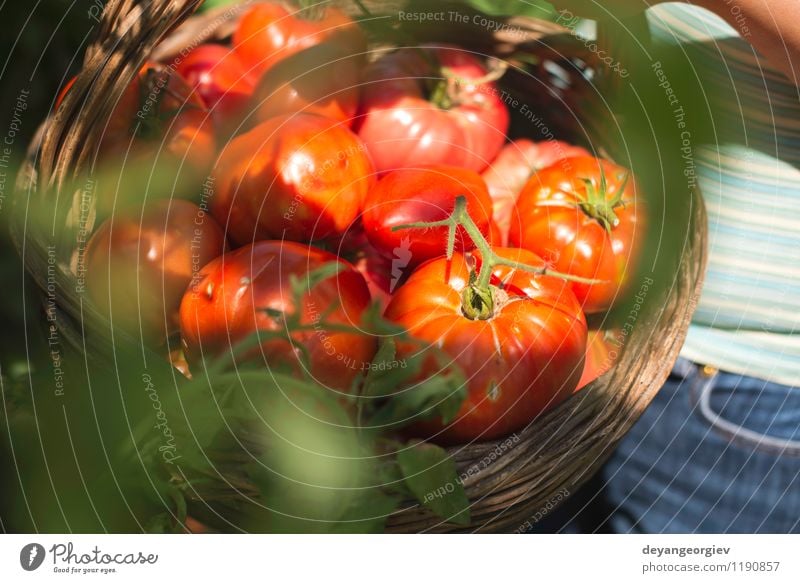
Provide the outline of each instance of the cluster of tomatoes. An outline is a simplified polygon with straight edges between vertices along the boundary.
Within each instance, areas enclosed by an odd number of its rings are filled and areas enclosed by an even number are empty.
[[[373,362],[381,341],[364,323],[369,307],[379,304],[383,317],[407,332],[386,367],[400,366],[428,346],[444,352],[467,378],[467,397],[451,424],[428,420],[415,424],[413,432],[447,442],[496,438],[519,429],[602,371],[584,371],[589,335],[585,314],[605,313],[625,289],[636,256],[643,218],[636,202],[634,181],[625,169],[563,142],[508,141],[510,114],[496,87],[496,71],[474,53],[441,44],[402,48],[368,58],[364,33],[354,21],[333,7],[299,15],[276,3],[261,3],[243,13],[230,45],[203,44],[167,63],[148,63],[120,100],[102,138],[102,156],[155,157],[183,170],[172,195],[129,211],[99,197],[98,212],[114,207],[114,214],[96,230],[85,252],[90,298],[115,326],[136,333],[151,346],[162,347],[178,336],[189,371],[200,370],[204,361],[229,355],[236,363],[255,362],[307,374],[334,390],[352,394]],[[430,358],[421,369],[417,387],[441,370],[441,361]]]

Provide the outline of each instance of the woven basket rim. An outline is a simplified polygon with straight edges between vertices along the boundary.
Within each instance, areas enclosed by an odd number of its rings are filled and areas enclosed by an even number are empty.
[[[574,492],[603,462],[664,382],[686,336],[693,306],[701,290],[707,257],[707,232],[702,199],[695,193],[693,215],[674,291],[661,308],[649,315],[640,332],[653,326],[667,333],[658,339],[642,334],[632,337],[617,368],[544,415],[531,426],[504,439],[449,448],[461,475],[469,474],[463,482],[472,505],[473,522],[468,528],[446,523],[411,501],[390,518],[387,529],[392,532],[510,531],[548,503],[553,494],[564,489]],[[97,40],[87,52],[83,71],[96,71],[96,82],[113,86],[106,98],[113,99],[150,53],[163,60],[180,51],[188,42],[219,40],[229,35],[234,18],[220,18],[232,12],[224,7],[188,19],[198,0],[153,0],[154,13],[145,15],[131,0],[109,0]],[[23,200],[50,185],[62,189],[77,174],[74,169],[88,163],[87,147],[81,149],[74,122],[89,88],[87,74],[76,83],[76,95],[65,100],[64,108],[41,126],[18,183],[18,198]],[[558,54],[563,50],[572,51],[589,63],[583,44],[575,42],[562,26],[531,18],[514,18],[508,25],[529,32],[514,40],[508,38],[508,28],[493,36],[500,55],[519,47],[538,47],[543,55]],[[31,241],[24,225],[12,224],[15,243],[25,256],[26,267],[43,289],[46,285],[43,280],[44,246]],[[123,47],[114,34],[119,27],[138,19],[160,23],[149,31],[136,29]],[[613,408],[616,418],[625,420],[617,426],[599,428],[594,425],[606,409]],[[624,355],[631,352],[663,355],[660,362]],[[98,107],[85,122],[89,126],[111,109]],[[510,439],[513,443],[487,465],[482,462]],[[75,285],[68,273],[61,273],[58,284],[66,290]],[[86,303],[79,300],[80,313],[100,318]],[[76,342],[88,346],[81,327],[75,328]],[[76,313],[76,305],[63,307],[65,320]],[[120,64],[121,55],[139,55],[129,63]],[[127,71],[113,82],[109,70]],[[569,459],[569,463],[558,465],[552,460]],[[103,53],[112,44],[111,56]],[[578,463],[592,457],[589,465]],[[170,35],[158,36],[171,29]],[[469,471],[480,466],[476,474]]]

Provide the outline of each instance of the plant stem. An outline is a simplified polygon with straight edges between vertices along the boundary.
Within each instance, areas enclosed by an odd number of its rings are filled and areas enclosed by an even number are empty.
[[[371,12],[365,5],[361,0],[354,0],[354,2],[361,12],[363,16],[367,18],[371,18],[373,16]]]
[[[442,79],[436,82],[430,96],[430,101],[442,109],[449,109],[460,102],[460,86],[465,85],[478,86],[496,81],[504,75],[508,67],[508,63],[495,59],[486,74],[477,78],[463,78],[454,73],[449,67],[439,67],[439,71],[442,75]]]
[[[583,196],[576,194],[577,201],[576,206],[589,217],[595,220],[609,233],[620,223],[614,209],[625,204],[622,198],[626,189],[630,174],[626,173],[615,196],[608,201],[608,185],[604,170],[601,165],[600,172],[600,181],[599,188],[595,187],[591,179],[586,178],[580,179],[585,183],[586,194]]]
[[[494,314],[494,295],[491,284],[491,277],[495,267],[503,266],[537,275],[548,275],[570,281],[587,284],[601,283],[601,280],[585,278],[562,273],[543,267],[536,267],[501,257],[494,251],[468,212],[466,198],[462,195],[456,198],[453,211],[447,219],[433,222],[419,222],[393,227],[393,231],[412,228],[425,229],[443,227],[448,227],[446,256],[449,261],[454,256],[455,230],[461,227],[471,239],[481,256],[481,266],[478,275],[462,292],[462,308],[465,315],[471,319],[490,319]]]

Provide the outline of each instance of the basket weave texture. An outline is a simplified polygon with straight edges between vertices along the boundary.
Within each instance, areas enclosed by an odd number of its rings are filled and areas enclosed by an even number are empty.
[[[686,227],[683,249],[668,296],[647,301],[648,309],[643,309],[615,368],[525,429],[503,440],[450,448],[471,505],[472,524],[465,528],[446,523],[412,501],[389,519],[389,532],[445,532],[452,531],[511,532],[519,529],[535,515],[549,509],[576,490],[600,467],[652,399],[668,375],[682,345],[701,286],[706,262],[707,231],[704,207],[698,193],[692,201],[691,222]],[[167,62],[184,49],[208,40],[223,40],[231,34],[242,7],[224,8],[193,16],[201,0],[109,0],[92,44],[87,49],[81,73],[60,109],[43,125],[18,182],[18,208],[41,199],[56,205],[62,221],[55,239],[41,236],[20,217],[11,228],[29,272],[44,290],[47,285],[48,245],[59,250],[55,276],[63,336],[88,353],[106,354],[108,340],[90,324],[97,315],[76,290],[75,255],[79,242],[94,228],[94,213],[85,211],[92,190],[83,188],[95,162],[98,138],[119,97],[148,58]],[[494,31],[480,30],[418,26],[414,33],[422,41],[455,41],[469,50],[502,58],[522,52],[535,56],[540,65],[524,75],[512,68],[502,83],[531,97],[538,107],[576,108],[577,117],[559,116],[552,124],[554,132],[575,134],[603,154],[606,138],[580,119],[580,108],[597,93],[574,67],[560,67],[558,80],[549,64],[574,58],[591,64],[591,55],[560,25],[528,18],[513,18]],[[374,19],[398,11],[393,2],[366,3]],[[355,15],[362,15],[354,2],[340,5]]]

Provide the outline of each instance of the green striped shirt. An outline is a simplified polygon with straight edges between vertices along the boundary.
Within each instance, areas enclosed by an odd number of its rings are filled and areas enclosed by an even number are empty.
[[[665,4],[647,11],[655,47],[680,46],[689,56],[711,102],[706,106],[699,98],[695,107],[709,107],[716,139],[696,147],[698,181],[709,211],[710,258],[705,286],[682,353],[687,358],[725,370],[791,385],[800,385],[800,98],[797,88],[766,63],[736,31],[716,15],[699,8],[682,4]]]

